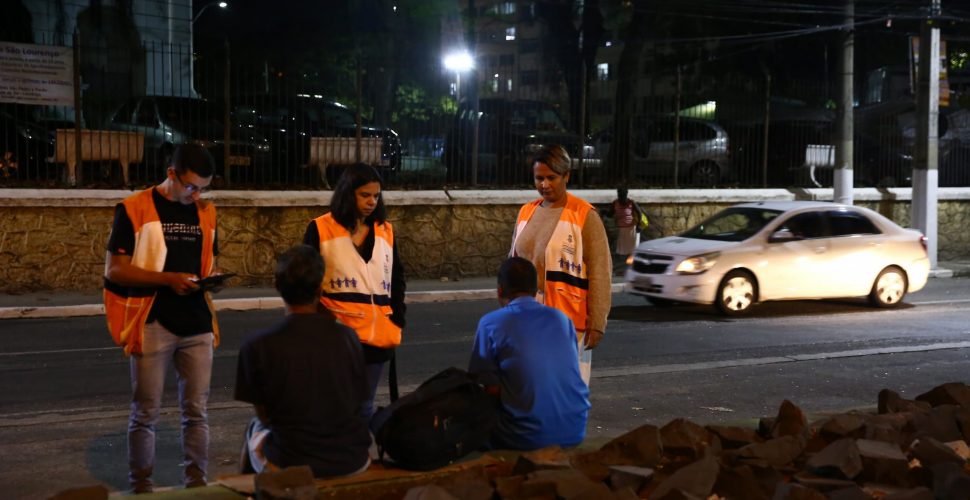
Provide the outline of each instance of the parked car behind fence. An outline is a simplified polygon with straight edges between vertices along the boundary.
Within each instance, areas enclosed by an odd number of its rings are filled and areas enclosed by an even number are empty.
[[[449,183],[467,183],[472,181],[474,168],[477,184],[518,185],[530,183],[532,175],[530,166],[531,159],[542,147],[555,144],[564,146],[573,160],[574,167],[578,164],[582,142],[579,135],[569,131],[555,107],[548,103],[533,100],[482,98],[479,102],[478,117],[469,102],[462,102],[445,137],[443,160],[446,170],[446,178]],[[588,145],[583,148],[587,167],[598,162],[592,153],[592,147]],[[478,122],[477,153],[477,165],[474,159],[476,117]]]
[[[264,182],[270,177],[270,144],[258,131],[236,125],[230,127],[230,158],[225,162],[225,143],[224,108],[205,100],[185,97],[157,96],[132,97],[109,116],[109,129],[144,133],[145,138],[144,175],[151,181],[159,180],[176,146],[183,143],[196,143],[208,149],[216,161],[216,176],[232,182]]]
[[[675,172],[679,183],[702,187],[713,187],[727,183],[732,177],[731,149],[727,132],[719,125],[712,121],[681,117],[679,125],[679,142],[675,142],[675,118],[671,116],[637,116],[631,121],[631,161],[630,172],[633,179],[672,184]],[[611,147],[614,137],[612,128],[607,128],[593,135],[593,145],[602,158],[604,168],[617,172],[622,161],[621,152]],[[605,175],[592,170],[593,175],[601,178]]]
[[[356,143],[357,127],[355,111],[345,105],[316,95],[299,94],[291,96],[259,95],[240,98],[233,108],[233,119],[240,126],[254,130],[268,138],[273,151],[272,158],[277,171],[274,179],[284,183],[294,183],[314,186],[322,181],[332,186],[346,164],[357,162]],[[367,148],[377,140],[379,150],[363,151],[360,161],[371,164],[380,171],[385,180],[392,178],[399,170],[403,153],[398,134],[390,128],[370,125],[363,123],[361,127],[362,147]],[[341,138],[347,141],[330,141],[324,144],[326,138]]]

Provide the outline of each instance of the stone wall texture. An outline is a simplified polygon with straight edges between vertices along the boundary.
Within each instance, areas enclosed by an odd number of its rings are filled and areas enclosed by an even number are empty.
[[[93,291],[101,288],[106,246],[113,213],[110,203],[99,206],[71,206],[49,207],[0,205],[0,293],[14,294],[46,290]],[[394,225],[400,253],[409,279],[455,278],[493,275],[508,251],[519,204],[456,204],[389,206],[389,219]],[[325,209],[319,206],[231,206],[220,206],[218,223],[220,254],[219,263],[223,270],[238,273],[242,279],[239,285],[270,285],[276,255],[301,240],[307,223]],[[660,201],[656,203],[641,202],[651,221],[645,240],[679,233],[720,209],[732,205],[734,201],[677,203]],[[970,260],[970,200],[940,200],[938,259],[942,260]],[[903,226],[909,225],[909,200],[863,201],[855,203],[878,211]],[[606,228],[612,237],[616,232],[609,221]]]

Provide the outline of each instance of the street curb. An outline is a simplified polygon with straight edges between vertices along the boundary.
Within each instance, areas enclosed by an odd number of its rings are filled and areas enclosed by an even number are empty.
[[[82,304],[78,305],[33,307],[0,307],[0,320],[9,319],[24,319],[78,317],[104,315],[104,309],[103,304]],[[477,289],[470,290],[417,291],[408,293],[406,297],[406,303],[410,304],[492,299],[496,298],[496,289]],[[216,310],[243,311],[254,310],[277,309],[283,307],[282,299],[278,297],[255,297],[249,298],[217,299],[213,300]],[[612,283],[611,293],[617,293],[623,290],[623,283]]]

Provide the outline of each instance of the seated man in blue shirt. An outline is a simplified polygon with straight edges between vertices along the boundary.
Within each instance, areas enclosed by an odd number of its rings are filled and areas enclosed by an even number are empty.
[[[249,336],[239,350],[235,399],[253,403],[256,414],[247,431],[247,454],[251,467],[257,472],[299,465],[309,465],[316,477],[346,476],[366,470],[370,462],[368,452],[371,439],[361,414],[363,403],[369,396],[362,348],[355,331],[341,324],[328,310],[317,310],[325,264],[318,251],[306,245],[297,245],[280,256],[275,272],[275,285],[284,300],[286,316],[275,325]]]
[[[494,448],[524,450],[536,449],[551,445],[572,446],[580,444],[584,439],[589,407],[588,388],[580,376],[575,329],[571,321],[563,312],[538,303],[535,298],[537,291],[537,272],[531,261],[513,256],[502,263],[498,273],[498,296],[503,308],[485,315],[479,322],[468,371],[480,375],[485,384],[497,384],[501,401],[499,421],[493,431],[489,444]]]

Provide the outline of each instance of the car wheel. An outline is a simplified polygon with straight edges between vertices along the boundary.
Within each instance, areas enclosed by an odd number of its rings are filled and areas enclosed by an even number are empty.
[[[715,186],[720,179],[720,170],[717,164],[709,161],[704,161],[696,164],[691,168],[691,184],[698,186]]]
[[[753,277],[750,273],[740,270],[735,270],[730,272],[722,279],[717,291],[715,305],[722,313],[732,316],[738,316],[746,313],[756,301],[757,293],[757,286]]]
[[[880,272],[875,281],[869,296],[869,300],[874,306],[887,308],[896,306],[901,303],[906,294],[908,286],[906,277],[903,271],[899,268],[895,266],[890,266]]]

